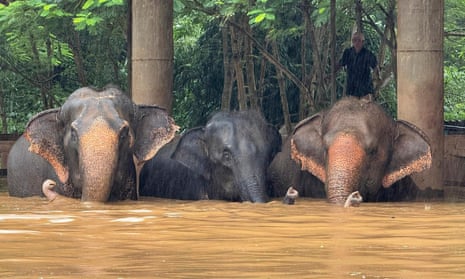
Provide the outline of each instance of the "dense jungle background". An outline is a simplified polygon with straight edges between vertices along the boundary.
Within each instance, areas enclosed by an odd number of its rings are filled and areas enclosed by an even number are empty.
[[[286,127],[331,104],[330,0],[174,0],[174,96],[173,115],[178,125],[185,129],[205,123],[210,113],[222,109],[260,109],[269,121],[278,126]],[[29,0],[3,1],[0,5],[0,133],[21,133],[28,119],[37,112],[60,105],[76,89],[83,86],[102,87],[111,82],[128,92],[128,65],[129,12],[127,0],[87,0],[73,1]],[[377,100],[391,114],[396,117],[396,0],[381,1],[337,0],[336,15],[336,58],[340,57],[345,47],[349,47],[352,30],[360,27],[365,34],[365,46],[377,56],[381,74],[374,78]],[[444,46],[445,120],[465,120],[465,95],[463,91],[465,79],[465,0],[445,0]],[[344,94],[345,72],[340,71],[337,76],[337,98]]]

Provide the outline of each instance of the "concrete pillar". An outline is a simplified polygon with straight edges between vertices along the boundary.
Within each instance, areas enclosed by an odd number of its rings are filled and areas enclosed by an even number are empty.
[[[174,58],[173,39],[173,0],[132,0],[132,20],[131,61],[132,65],[131,80],[131,94],[134,102],[140,104],[155,104],[166,109],[171,112],[173,88],[173,62]]]
[[[431,143],[433,163],[430,169],[418,175],[413,176],[418,186],[422,188],[443,189],[443,165],[444,147],[443,124],[444,119],[443,112],[444,101],[443,70],[443,33],[444,11],[444,0],[398,0],[397,13],[398,28],[397,39],[398,46],[397,53],[397,67],[398,79],[397,83],[398,111],[398,118],[409,121],[423,130],[429,138]]]

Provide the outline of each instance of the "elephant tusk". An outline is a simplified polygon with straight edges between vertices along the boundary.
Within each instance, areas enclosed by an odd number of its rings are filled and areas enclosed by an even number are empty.
[[[363,200],[363,198],[359,192],[360,191],[355,191],[348,196],[344,205],[345,208],[350,207],[358,207]]]
[[[292,187],[289,187],[283,200],[283,203],[291,205],[295,203],[295,201],[299,194],[298,191],[291,186]]]

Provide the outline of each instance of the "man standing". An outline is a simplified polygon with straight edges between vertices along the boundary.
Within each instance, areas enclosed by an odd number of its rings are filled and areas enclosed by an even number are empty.
[[[371,70],[376,70],[377,66],[377,60],[374,54],[363,46],[364,42],[364,35],[360,32],[355,32],[352,36],[352,47],[345,49],[342,57],[336,69],[337,70],[344,66],[347,68],[347,81],[346,94],[359,97],[374,93],[373,83],[372,81]]]

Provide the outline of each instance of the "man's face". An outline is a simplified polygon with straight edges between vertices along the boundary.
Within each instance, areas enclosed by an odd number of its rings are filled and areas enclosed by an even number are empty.
[[[358,52],[362,49],[363,45],[363,40],[361,36],[359,35],[354,35],[352,38],[352,44],[356,51],[357,52]]]

